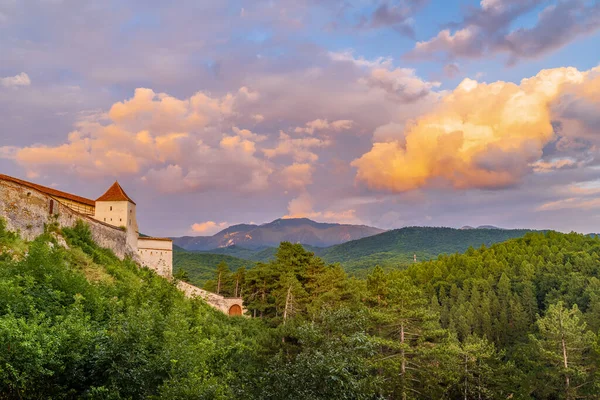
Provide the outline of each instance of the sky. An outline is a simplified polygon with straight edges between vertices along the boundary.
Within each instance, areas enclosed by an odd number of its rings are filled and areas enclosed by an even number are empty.
[[[117,179],[136,203],[141,232],[154,235],[210,235],[234,223],[265,223],[278,218],[306,217],[319,221],[370,225],[386,229],[414,226],[494,225],[507,228],[527,228],[585,232],[600,232],[600,0],[239,0],[235,1],[77,0],[0,0],[0,172],[94,199]]]

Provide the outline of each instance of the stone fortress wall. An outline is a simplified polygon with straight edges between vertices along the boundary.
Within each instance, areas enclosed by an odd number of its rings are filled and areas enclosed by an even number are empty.
[[[120,259],[129,256],[138,261],[138,256],[133,248],[127,245],[127,232],[110,225],[103,223],[83,214],[79,214],[55,199],[33,188],[25,187],[17,183],[0,179],[0,216],[6,221],[8,229],[19,233],[26,240],[32,240],[44,232],[45,225],[55,222],[62,227],[73,227],[78,220],[82,220],[89,225],[93,238],[99,246],[111,249]]]
[[[121,260],[128,256],[141,265],[152,269],[165,278],[172,279],[172,240],[163,238],[138,237],[136,216],[134,203],[124,205],[123,202],[97,202],[102,208],[97,211],[91,200],[61,192],[0,174],[0,217],[4,219],[10,231],[17,232],[26,240],[31,240],[43,233],[46,225],[56,223],[61,227],[73,227],[80,219],[88,224],[94,241],[100,246],[112,250]],[[228,298],[203,290],[185,282],[178,282],[178,288],[189,297],[200,297],[213,307],[229,315],[241,315],[243,311],[243,302],[241,298]]]

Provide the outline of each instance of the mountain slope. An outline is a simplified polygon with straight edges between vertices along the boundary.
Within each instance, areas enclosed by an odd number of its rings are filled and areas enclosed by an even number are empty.
[[[232,226],[212,236],[187,237],[173,238],[174,244],[187,250],[204,251],[233,246],[237,246],[253,250],[268,247],[277,247],[281,241],[286,241],[320,247],[325,247],[382,233],[384,230],[367,226],[324,223],[320,223],[304,218],[297,219],[279,219],[263,225],[253,225],[245,224]]]
[[[304,245],[305,249],[314,253],[329,263],[339,262],[346,271],[360,274],[372,269],[376,265],[388,267],[402,267],[412,264],[415,253],[418,261],[432,260],[442,254],[462,253],[470,247],[479,248],[482,244],[487,246],[523,236],[531,230],[488,229],[480,228],[466,230],[462,229],[427,227],[409,227],[395,230],[329,247],[322,248]],[[234,270],[241,266],[251,267],[256,262],[267,262],[273,258],[277,249],[273,247],[260,248],[254,250],[236,246],[232,246],[203,252],[175,252],[174,257],[175,270],[185,269],[196,284],[202,285],[205,280],[211,278],[219,262],[224,261]]]
[[[253,266],[256,262],[228,255],[197,252],[188,252],[180,248],[175,248],[173,254],[173,273],[177,274],[178,271],[182,270],[186,271],[189,278],[190,283],[197,286],[202,287],[205,281],[214,278],[215,271],[219,263],[224,262],[234,271],[243,266],[249,268]]]
[[[485,229],[461,229],[430,227],[409,227],[390,231],[377,235],[341,244],[317,251],[315,253],[330,263],[338,262],[342,264],[347,271],[357,271],[371,268],[378,264],[384,266],[405,266],[413,262],[413,257],[416,253],[418,262],[435,258],[441,254],[462,253],[471,246],[476,248],[482,245],[488,246],[492,244],[523,236],[531,230]]]

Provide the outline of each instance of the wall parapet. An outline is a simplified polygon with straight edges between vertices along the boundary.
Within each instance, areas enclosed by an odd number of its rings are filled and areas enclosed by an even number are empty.
[[[196,297],[201,298],[211,306],[228,315],[242,315],[245,311],[242,298],[228,298],[202,289],[183,281],[178,281],[177,286],[187,297],[192,298]]]

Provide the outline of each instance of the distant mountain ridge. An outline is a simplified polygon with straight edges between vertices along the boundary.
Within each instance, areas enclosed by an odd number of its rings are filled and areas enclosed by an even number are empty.
[[[533,230],[523,229],[504,229],[493,227],[482,227],[470,229],[458,229],[443,227],[408,227],[389,231],[373,236],[333,246],[316,252],[321,258],[331,263],[338,262],[348,271],[358,271],[371,268],[376,265],[387,266],[406,266],[413,262],[415,254],[418,261],[424,261],[436,258],[442,254],[462,253],[470,247],[478,248],[482,245],[488,246],[508,240],[522,237]]]
[[[349,273],[364,274],[377,265],[392,268],[403,268],[413,263],[415,254],[418,262],[436,258],[442,254],[462,253],[470,247],[478,248],[482,245],[489,246],[493,244],[521,237],[528,233],[536,231],[524,229],[477,228],[469,229],[459,229],[439,227],[409,227],[388,231],[375,235],[327,247],[317,247],[302,245],[308,250],[314,253],[328,263],[340,263]],[[242,246],[234,245],[233,246],[199,252],[188,252],[174,251],[175,268],[187,269],[200,279],[194,283],[201,285],[214,271],[218,261],[226,261],[234,269],[241,265],[252,267],[255,262],[267,262],[273,258],[277,250],[276,246],[249,249]]]
[[[316,222],[306,218],[297,219],[279,219],[262,225],[244,224],[231,226],[212,236],[188,236],[172,238],[175,245],[189,251],[204,251],[237,246],[247,249],[254,250],[270,247],[276,247],[283,241],[308,245],[318,247],[326,247],[386,232],[385,230],[363,225],[324,223]]]

